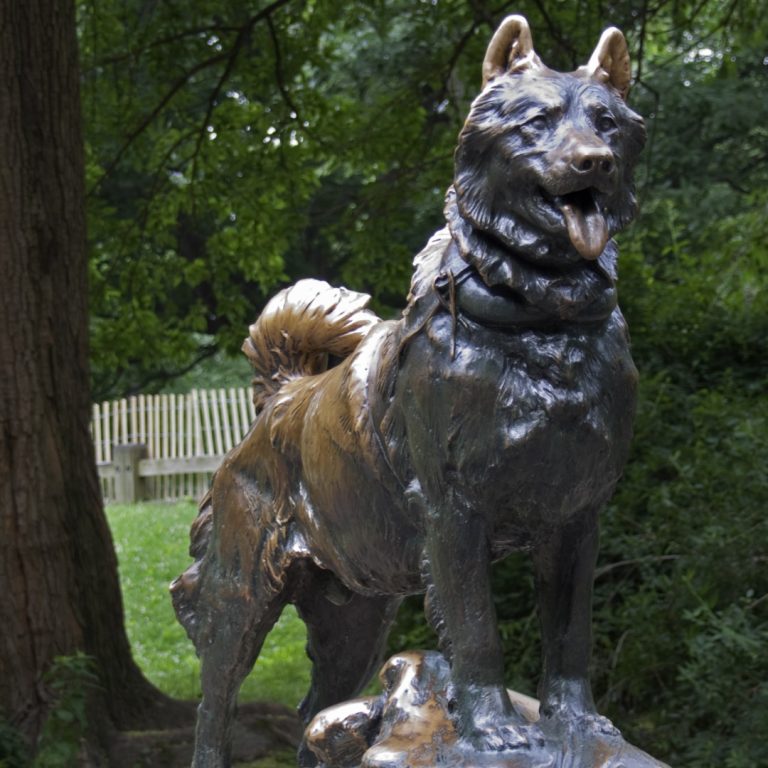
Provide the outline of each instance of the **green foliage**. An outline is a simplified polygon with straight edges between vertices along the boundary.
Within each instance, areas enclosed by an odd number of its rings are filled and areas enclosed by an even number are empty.
[[[17,730],[0,714],[0,768],[27,768],[29,761],[29,756],[27,744]]]
[[[597,582],[597,686],[604,704],[640,743],[661,745],[670,762],[694,766],[760,764],[765,742],[753,731],[744,731],[744,724],[768,718],[763,682],[768,678],[768,660],[764,653],[768,619],[764,597],[768,592],[768,579],[764,566],[768,552],[768,525],[763,514],[768,497],[765,468],[768,463],[768,410],[765,400],[742,393],[731,383],[719,391],[701,390],[691,394],[661,375],[644,381],[634,456],[604,520],[602,563]]]
[[[252,369],[246,357],[242,354],[235,357],[229,356],[219,350],[212,356],[203,360],[192,368],[162,387],[161,392],[180,394],[190,393],[193,389],[212,389],[248,386],[253,376]]]
[[[93,659],[81,652],[72,655],[56,657],[42,680],[50,694],[51,703],[38,740],[36,754],[33,759],[26,743],[19,733],[0,715],[0,768],[67,768],[80,763],[88,730],[88,710],[91,691],[99,685]]]
[[[456,11],[439,11],[428,4],[397,2],[383,16],[377,3],[359,3],[359,14],[337,4],[278,2],[269,14],[222,2],[196,4],[194,21],[171,5],[121,2],[80,3],[88,164],[95,390],[98,396],[151,386],[213,350],[198,334],[216,335],[216,344],[233,353],[269,291],[277,284],[307,273],[347,281],[352,287],[370,290],[379,299],[405,295],[412,253],[421,245],[424,214],[437,225],[457,122],[435,111],[446,86],[439,80],[458,31],[465,29]],[[437,57],[425,34],[440,29],[447,34]]]
[[[478,86],[484,49],[506,4],[362,0],[345,4],[280,0],[254,8],[220,0],[195,3],[194,14],[180,11],[175,2],[146,4],[140,0],[79,0],[91,250],[92,347],[95,399],[157,387],[217,349],[235,353],[247,327],[275,286],[306,275],[321,276],[373,294],[375,309],[386,314],[403,304],[414,254],[442,223],[442,195],[450,182],[454,141]],[[595,4],[559,5],[557,15],[526,6],[541,55],[554,65],[569,68],[585,61],[606,21]],[[643,28],[632,2],[613,3],[611,20],[632,33]]]
[[[53,696],[53,703],[41,732],[37,753],[31,768],[69,768],[77,763],[82,749],[88,726],[87,710],[90,691],[98,685],[98,678],[95,672],[93,659],[81,652],[68,656],[57,656],[43,679]]]
[[[189,527],[197,512],[193,503],[165,504],[111,505],[106,510],[115,543],[125,609],[126,627],[134,658],[150,681],[171,696],[183,699],[199,699],[199,663],[192,644],[176,620],[168,591],[169,583],[188,566]],[[243,684],[240,697],[245,700],[258,699],[278,701],[294,708],[301,699],[309,686],[309,663],[304,652],[306,637],[304,625],[289,606],[267,639],[254,671]]]

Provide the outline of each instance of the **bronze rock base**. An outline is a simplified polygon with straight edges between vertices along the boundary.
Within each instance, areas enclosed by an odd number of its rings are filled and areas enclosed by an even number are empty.
[[[390,659],[379,674],[385,691],[378,696],[352,700],[322,711],[312,721],[305,732],[306,746],[318,759],[320,768],[470,768],[670,768],[663,763],[628,743],[615,731],[590,724],[565,730],[539,723],[538,700],[510,691],[510,697],[520,722],[520,731],[528,737],[528,746],[491,751],[475,749],[459,737],[450,713],[450,668],[443,656],[435,652],[404,652]]]

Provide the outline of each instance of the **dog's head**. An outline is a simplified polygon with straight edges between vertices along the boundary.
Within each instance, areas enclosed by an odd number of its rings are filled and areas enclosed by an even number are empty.
[[[558,73],[546,67],[534,51],[528,24],[522,16],[507,17],[492,38],[483,66],[483,90],[475,100],[460,136],[456,154],[455,191],[460,214],[472,227],[500,241],[507,248],[539,263],[550,264],[598,259],[610,237],[632,220],[636,206],[632,178],[633,167],[646,138],[642,119],[625,104],[631,72],[626,42],[619,29],[606,29],[588,63],[572,73]]]

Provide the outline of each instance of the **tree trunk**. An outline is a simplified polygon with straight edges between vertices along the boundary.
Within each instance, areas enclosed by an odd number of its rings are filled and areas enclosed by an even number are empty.
[[[55,656],[82,650],[96,659],[103,695],[101,708],[117,726],[134,724],[159,695],[133,663],[125,631],[114,549],[104,516],[89,429],[88,312],[84,198],[84,173],[74,0],[0,0],[0,681],[0,712],[30,740],[36,738],[50,699],[41,678]]]

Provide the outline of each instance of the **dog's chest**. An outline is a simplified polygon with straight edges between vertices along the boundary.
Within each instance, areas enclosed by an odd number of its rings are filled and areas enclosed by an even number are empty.
[[[427,494],[439,498],[449,486],[459,491],[472,506],[480,504],[513,526],[530,527],[527,521],[559,516],[602,503],[615,485],[626,457],[630,437],[637,375],[630,356],[623,318],[617,311],[606,323],[554,332],[527,330],[507,334],[468,324],[454,328],[450,316],[436,316],[408,351],[398,386],[400,404],[406,420],[414,467],[427,486]]]

